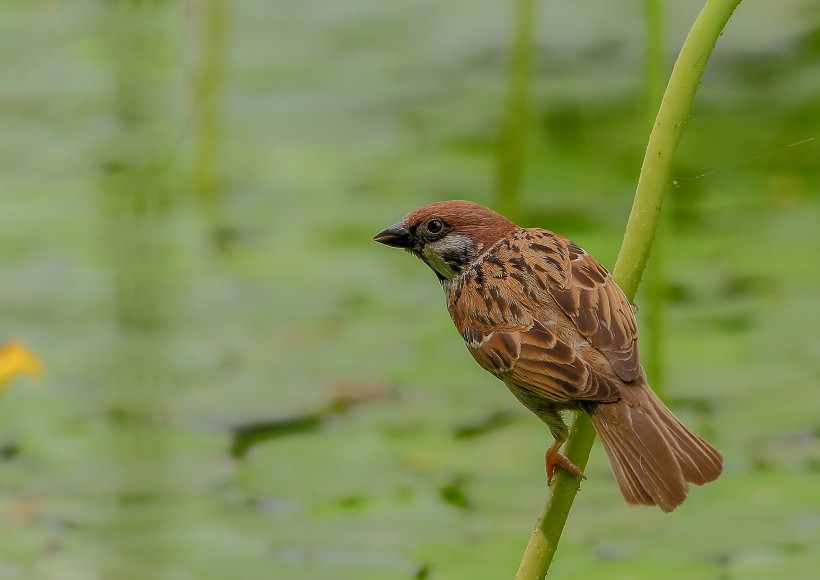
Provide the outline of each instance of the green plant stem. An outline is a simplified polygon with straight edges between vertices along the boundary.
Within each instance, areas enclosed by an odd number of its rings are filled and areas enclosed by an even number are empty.
[[[111,135],[101,157],[100,203],[105,249],[110,262],[111,308],[111,336],[99,353],[106,372],[98,390],[101,406],[99,415],[107,429],[99,456],[105,459],[106,473],[100,473],[99,504],[108,508],[100,527],[101,577],[134,580],[167,577],[176,559],[172,530],[179,511],[174,496],[174,445],[169,434],[174,380],[172,330],[179,277],[175,277],[178,235],[172,221],[180,197],[188,195],[175,164],[181,153],[178,136],[183,132],[178,90],[183,72],[172,47],[179,45],[176,2],[156,0],[152,2],[106,2],[104,24],[114,92]]]
[[[223,186],[220,159],[220,145],[223,139],[222,111],[225,87],[226,52],[229,12],[230,8],[227,0],[204,0],[201,4],[200,23],[199,58],[196,70],[195,93],[197,109],[193,128],[193,165],[192,170],[193,188],[216,239],[221,229],[220,219],[221,199]]]
[[[216,167],[218,163],[218,145],[221,135],[221,120],[220,115],[224,89],[225,63],[225,50],[228,9],[226,0],[205,0],[202,6],[201,22],[200,51],[196,74],[196,89],[197,113],[194,134],[195,155],[194,160],[194,184],[195,192],[206,203],[213,203],[219,184],[219,178]]]
[[[672,161],[705,67],[718,38],[728,20],[741,0],[708,0],[688,34],[674,67],[649,139],[624,239],[613,273],[616,280],[628,297],[632,299],[636,293],[646,262],[666,189],[670,178]]]
[[[622,246],[613,273],[614,278],[631,301],[634,297],[649,253],[665,191],[670,178],[672,160],[708,59],[719,36],[741,0],[707,0],[686,38],[674,67],[650,136]],[[554,479],[552,493],[537,521],[516,576],[516,580],[534,580],[544,578],[548,571],[573,502],[581,481],[564,470],[558,470]],[[565,448],[567,456],[580,467],[585,467],[595,436],[593,428],[585,415],[578,413]]]
[[[534,20],[534,0],[516,0],[513,44],[510,64],[508,94],[500,136],[496,190],[497,210],[512,219],[516,218],[525,162],[527,127],[530,105],[530,88],[532,72],[532,43]]]

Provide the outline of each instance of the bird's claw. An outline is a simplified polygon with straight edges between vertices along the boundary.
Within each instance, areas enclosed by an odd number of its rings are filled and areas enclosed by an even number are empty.
[[[548,486],[551,486],[556,471],[559,466],[563,468],[574,476],[585,480],[586,478],[581,469],[566,457],[559,449],[560,445],[553,444],[547,450],[545,454],[545,463]]]

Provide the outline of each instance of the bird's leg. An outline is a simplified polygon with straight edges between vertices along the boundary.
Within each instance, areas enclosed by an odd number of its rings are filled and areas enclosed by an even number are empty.
[[[583,472],[560,451],[560,447],[569,438],[569,430],[562,418],[560,409],[552,405],[543,405],[537,414],[548,426],[553,437],[554,441],[545,452],[545,461],[547,481],[548,485],[551,485],[557,467],[562,467],[574,476],[585,479]]]
[[[557,439],[550,445],[545,454],[545,460],[547,480],[549,486],[551,486],[555,472],[558,466],[562,467],[574,476],[584,479],[586,478],[581,469],[566,457],[559,449],[565,440],[565,438]]]

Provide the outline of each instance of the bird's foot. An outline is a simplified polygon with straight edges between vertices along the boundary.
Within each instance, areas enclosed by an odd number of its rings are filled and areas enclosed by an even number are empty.
[[[548,486],[551,486],[556,469],[560,466],[576,477],[586,479],[581,469],[566,457],[560,450],[560,445],[564,442],[555,441],[547,450],[545,454],[545,463]]]

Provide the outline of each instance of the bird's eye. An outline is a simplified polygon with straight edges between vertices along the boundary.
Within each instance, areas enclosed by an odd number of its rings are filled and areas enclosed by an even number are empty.
[[[441,220],[437,219],[433,219],[428,222],[426,227],[428,232],[432,234],[436,234],[440,233],[444,228],[444,224]]]

